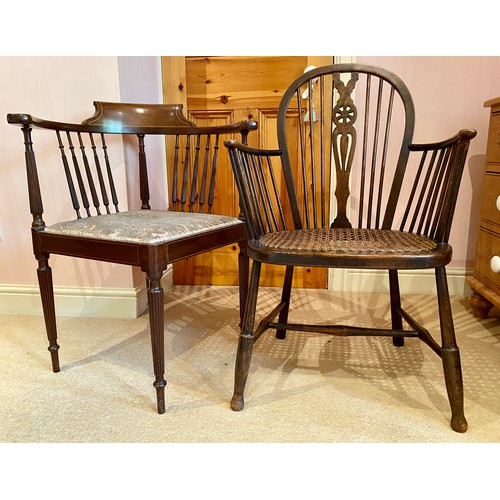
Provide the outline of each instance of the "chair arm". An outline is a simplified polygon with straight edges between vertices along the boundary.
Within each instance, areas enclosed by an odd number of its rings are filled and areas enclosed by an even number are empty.
[[[446,243],[448,239],[463,171],[470,141],[476,136],[476,130],[462,129],[455,136],[440,142],[424,144],[412,144],[408,146],[411,152],[420,152],[420,158],[419,163],[410,180],[411,191],[401,229],[408,220],[407,230],[428,236],[438,242]],[[414,213],[412,217],[408,217],[410,213]]]
[[[11,113],[7,114],[7,122],[10,124],[24,125],[28,124],[28,125],[32,123],[33,119],[31,115],[29,114],[22,114],[20,113],[16,114]]]
[[[78,130],[86,131],[88,127],[83,128],[78,124],[51,121],[38,118],[26,113],[9,113],[7,116],[7,122],[14,125],[35,127],[38,128],[51,129],[79,131]]]
[[[258,128],[258,122],[251,120],[245,120],[235,123],[217,126],[206,126],[198,127],[192,124],[180,126],[176,125],[169,126],[153,125],[141,125],[114,122],[90,124],[88,123],[73,123],[59,122],[41,119],[25,113],[11,113],[7,115],[7,122],[14,125],[25,126],[47,129],[66,131],[122,134],[140,134],[173,135],[180,134],[184,135],[211,134],[216,134],[247,133]]]
[[[252,155],[263,156],[279,156],[283,154],[283,151],[278,149],[277,150],[271,149],[263,149],[250,147],[242,144],[236,140],[225,140],[224,145],[229,149],[238,149]]]
[[[443,141],[432,143],[411,144],[408,146],[410,151],[416,151],[435,150],[444,148],[454,144],[460,141],[469,141],[477,135],[477,131],[473,129],[462,129],[454,136],[450,138]]]

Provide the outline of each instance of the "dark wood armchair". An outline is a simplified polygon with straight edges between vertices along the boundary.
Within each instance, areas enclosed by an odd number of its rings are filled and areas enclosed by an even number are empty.
[[[254,121],[211,127],[197,127],[182,115],[182,105],[172,105],[95,102],[95,114],[79,125],[38,119],[28,114],[7,114],[8,122],[21,127],[24,140],[30,210],[32,215],[32,234],[34,254],[38,264],[38,278],[53,370],[60,371],[52,275],[48,257],[52,254],[137,266],[146,274],[152,348],[158,413],[165,413],[164,388],[164,293],[160,280],[169,263],[236,242],[240,245],[239,270],[241,302],[244,303],[248,282],[248,258],[245,251],[247,236],[245,225],[238,217],[212,214],[217,173],[217,160],[223,138],[237,137],[244,143],[249,132],[258,126]],[[53,149],[61,159],[60,176],[56,182],[67,184],[71,203],[75,213],[74,220],[52,220],[58,214],[44,213],[41,184],[39,177],[51,170],[44,162],[50,155],[48,150],[41,148],[35,157],[34,129],[43,129],[43,133],[53,132]],[[150,202],[148,170],[146,155],[148,139],[151,135],[167,136],[173,148],[166,157],[173,162],[170,210],[151,210]],[[129,210],[126,200],[119,200],[116,177],[125,178],[122,141],[129,146],[133,139],[137,155],[135,168],[139,179],[140,210]],[[47,191],[44,199],[55,196]],[[59,206],[63,207],[65,201],[61,200]]]
[[[254,341],[268,328],[277,329],[277,338],[284,339],[287,331],[295,330],[345,336],[356,335],[390,336],[395,346],[404,346],[404,337],[416,337],[429,346],[442,360],[446,385],[452,412],[451,425],[456,432],[466,432],[467,424],[463,409],[463,389],[460,358],[454,331],[445,267],[451,261],[452,249],[448,242],[458,191],[470,140],[477,134],[474,130],[461,130],[453,138],[431,144],[413,144],[414,107],[408,88],[396,75],[382,69],[356,64],[340,64],[313,69],[294,81],[283,96],[278,112],[277,125],[279,150],[252,149],[235,141],[226,141],[249,231],[248,254],[253,262],[246,308],[237,353],[234,395],[230,404],[234,411],[244,407],[244,393]],[[295,266],[387,270],[389,277],[391,325],[384,329],[362,328],[355,325],[328,325],[292,324],[288,322],[293,270]],[[435,269],[441,332],[441,344],[401,306],[398,270]],[[263,263],[287,266],[281,302],[255,327],[256,308],[260,271]]]

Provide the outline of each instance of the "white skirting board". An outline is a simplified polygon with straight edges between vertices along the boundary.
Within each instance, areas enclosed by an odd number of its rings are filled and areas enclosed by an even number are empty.
[[[145,287],[113,289],[55,287],[56,314],[63,316],[134,318],[140,316],[147,310],[147,292]],[[388,271],[346,270],[337,269],[331,272],[329,289],[334,292],[350,291],[389,293]],[[0,285],[0,314],[21,315],[42,315],[38,286]],[[409,293],[426,294],[436,292],[434,270],[422,270],[420,271],[399,271],[401,294]],[[465,280],[466,276],[473,273],[468,269],[447,269],[449,295],[468,296],[471,292]],[[162,286],[166,289],[172,286],[172,273],[170,268],[162,279]]]
[[[117,318],[135,318],[147,311],[147,297],[146,282],[144,286],[133,288],[98,288],[54,287],[56,314],[62,316],[102,317]],[[0,314],[19,315],[42,315],[42,309],[38,286],[27,286],[5,285],[0,284]],[[170,268],[162,277],[162,286],[166,289],[172,286],[172,273]]]

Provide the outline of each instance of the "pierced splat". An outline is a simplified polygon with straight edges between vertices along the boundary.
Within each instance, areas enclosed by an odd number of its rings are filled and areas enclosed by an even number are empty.
[[[250,238],[248,242],[249,255],[252,260],[252,272],[236,357],[234,394],[231,403],[232,410],[240,411],[244,406],[244,392],[255,342],[268,329],[276,330],[276,338],[284,339],[295,331],[330,335],[392,337],[393,346],[403,347],[405,337],[417,337],[441,358],[451,412],[451,427],[459,433],[468,430],[463,405],[463,387],[459,351],[456,341],[445,270],[452,257],[452,248],[447,242],[470,140],[477,134],[475,130],[463,129],[450,139],[426,144],[412,144],[415,121],[414,106],[408,89],[401,79],[387,70],[360,64],[334,64],[308,71],[296,79],[285,92],[279,106],[276,123],[279,149],[257,149],[226,140]],[[388,271],[391,328],[357,326],[355,315],[344,314],[348,324],[301,322],[299,310],[292,321],[290,316],[293,273],[297,267]],[[423,269],[434,270],[441,332],[441,343],[405,309],[401,297],[398,276],[399,270],[416,272]],[[256,325],[257,306],[262,264],[286,268],[279,303]],[[315,80],[314,100],[318,121],[304,124],[303,89],[311,89]],[[337,217],[330,228],[330,193],[333,182],[336,186]],[[307,103],[311,117],[312,96]],[[349,179],[352,174],[352,196],[349,189]],[[349,198],[349,215],[354,229],[346,215]],[[288,223],[291,213],[293,226]]]
[[[340,95],[333,110],[332,119],[334,127],[332,133],[332,146],[336,178],[336,185],[335,194],[337,201],[337,215],[334,221],[332,222],[331,227],[341,228],[352,227],[347,215],[347,201],[350,195],[349,182],[350,175],[356,144],[356,131],[354,127],[357,117],[357,110],[351,96],[358,78],[358,73],[352,73],[349,81],[346,85],[340,78],[340,74],[333,74],[334,87]]]

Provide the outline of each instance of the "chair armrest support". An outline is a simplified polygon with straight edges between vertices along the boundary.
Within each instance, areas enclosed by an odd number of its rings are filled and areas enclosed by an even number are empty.
[[[471,129],[462,129],[455,136],[440,142],[424,144],[412,144],[408,146],[410,152],[420,153],[420,160],[412,178],[413,184],[401,230],[408,219],[409,224],[408,231],[426,235],[438,242],[447,243],[449,236],[460,184],[470,141],[476,136],[477,132]],[[407,217],[411,212],[415,215],[411,218]],[[426,208],[420,210],[421,206]]]

